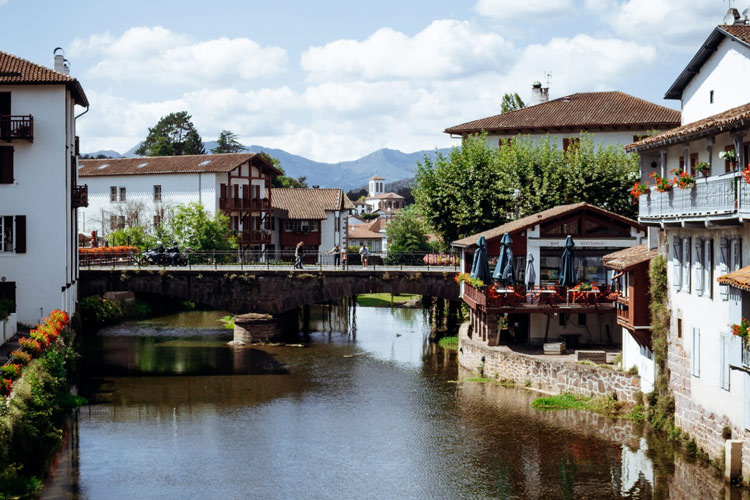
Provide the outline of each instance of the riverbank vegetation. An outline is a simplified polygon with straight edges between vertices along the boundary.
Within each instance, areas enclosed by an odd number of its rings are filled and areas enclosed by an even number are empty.
[[[445,349],[457,351],[458,349],[458,336],[451,336],[447,337],[444,337],[439,340],[439,345]]]
[[[75,353],[69,345],[73,336],[67,328],[68,318],[64,312],[54,310],[49,318],[32,330],[29,338],[21,342],[21,347],[11,355],[13,362],[7,366],[16,366],[18,370],[3,370],[3,388],[8,393],[0,398],[0,500],[36,498],[41,492],[43,478],[54,454],[62,442],[64,418],[69,411],[83,403],[82,399],[70,394],[69,389],[74,369]]]
[[[357,295],[357,305],[364,307],[391,307],[393,306],[400,307],[409,302],[414,301],[415,298],[419,298],[419,295],[405,294],[375,293]]]
[[[107,326],[131,319],[144,319],[154,316],[196,309],[196,303],[179,299],[161,298],[157,301],[139,296],[132,300],[116,301],[99,296],[90,296],[80,300],[78,310],[80,321],[80,328],[83,333],[91,333]]]
[[[539,410],[562,410],[569,409],[590,411],[604,415],[611,418],[620,418],[638,421],[643,421],[646,417],[643,405],[642,396],[636,404],[622,402],[614,399],[610,396],[605,396],[587,397],[568,393],[558,395],[538,398],[531,402],[531,406]]]

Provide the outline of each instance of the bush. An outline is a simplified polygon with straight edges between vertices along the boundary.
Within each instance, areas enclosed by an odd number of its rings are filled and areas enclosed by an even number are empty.
[[[80,301],[79,310],[83,326],[85,330],[94,330],[116,322],[123,318],[123,313],[122,309],[118,303],[103,298],[98,296],[91,296]]]
[[[20,365],[16,364],[8,364],[0,367],[0,375],[6,379],[15,380],[19,378],[21,373],[21,369]]]
[[[31,360],[31,355],[26,352],[19,350],[17,350],[12,352],[10,357],[12,361],[20,365],[24,366],[28,364]]]

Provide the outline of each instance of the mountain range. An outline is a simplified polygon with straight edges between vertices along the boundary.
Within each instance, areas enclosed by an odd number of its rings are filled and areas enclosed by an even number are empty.
[[[350,190],[366,185],[369,178],[376,174],[391,182],[414,177],[417,167],[417,162],[423,161],[425,156],[434,159],[437,151],[444,154],[451,152],[449,148],[404,153],[393,149],[381,149],[355,160],[332,163],[319,162],[278,149],[253,145],[245,147],[246,151],[255,153],[264,152],[279,160],[287,175],[296,178],[302,176],[306,177],[309,186],[317,185],[321,187],[336,187]],[[102,150],[87,154],[90,158],[101,154],[110,157],[134,157],[139,144],[122,154],[111,150]],[[209,151],[216,146],[216,142],[204,142],[205,150]]]

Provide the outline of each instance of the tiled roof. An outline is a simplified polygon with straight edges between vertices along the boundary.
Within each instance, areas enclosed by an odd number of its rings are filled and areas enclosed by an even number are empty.
[[[355,208],[342,189],[337,188],[272,188],[271,204],[274,209],[285,211],[284,217],[288,219],[326,219],[328,215],[326,211],[347,210]]]
[[[65,74],[8,53],[0,51],[0,85],[28,85],[65,84],[71,92],[77,104],[84,106],[89,106],[87,98],[78,80]]]
[[[404,197],[395,193],[384,193],[369,197],[367,198],[369,199],[404,199]]]
[[[748,266],[719,277],[717,281],[722,284],[726,284],[745,291],[750,291],[750,266]]]
[[[700,47],[694,56],[672,84],[665,94],[665,99],[681,99],[683,91],[696,75],[700,73],[702,67],[715,53],[720,44],[728,37],[732,38],[740,43],[750,47],[750,26],[737,24],[739,25],[721,25],[716,27],[710,34]]]
[[[614,252],[606,255],[602,257],[603,262],[605,267],[619,271],[625,271],[637,265],[651,260],[658,255],[658,251],[654,249],[649,250],[647,243]]]
[[[369,179],[371,180],[386,180],[382,177],[377,175],[374,175],[374,176]]]
[[[281,174],[259,154],[251,153],[231,153],[229,154],[194,155],[130,158],[83,160],[79,160],[78,177],[139,175],[201,173],[219,173],[228,172],[251,160],[255,165],[261,162],[265,167],[273,169],[277,175]]]
[[[376,220],[365,224],[349,225],[347,228],[347,239],[381,239],[385,237],[384,234],[377,232],[379,229],[379,221],[377,218]]]
[[[563,129],[584,130],[595,127],[616,127],[661,128],[678,126],[680,122],[680,112],[618,91],[578,93],[543,103],[446,128],[445,133],[462,135],[484,131],[490,132],[511,133],[536,130]]]
[[[554,218],[582,209],[590,210],[619,220],[634,227],[640,228],[641,226],[635,221],[584,202],[558,206],[535,214],[530,215],[508,223],[499,226],[452,242],[452,246],[461,247],[467,247],[475,245],[479,237],[483,236],[488,240],[501,237],[505,233],[511,233],[532,227],[546,220]]]
[[[714,134],[739,127],[749,128],[750,126],[747,122],[750,117],[750,102],[720,113],[646,138],[633,144],[628,145],[625,149],[629,151],[642,151],[678,142],[682,142],[691,136],[698,137]]]

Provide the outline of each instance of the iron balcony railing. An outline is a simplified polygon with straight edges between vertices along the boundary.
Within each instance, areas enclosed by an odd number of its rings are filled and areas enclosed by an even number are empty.
[[[658,192],[653,186],[650,193],[640,196],[638,200],[639,208],[639,217],[642,221],[699,217],[712,217],[721,218],[730,217],[744,213],[750,213],[750,185],[736,174],[732,175],[698,179],[693,187],[686,189],[681,189],[675,186],[668,192]]]
[[[0,115],[0,139],[8,141],[11,141],[15,139],[21,139],[33,142],[33,115]]]

